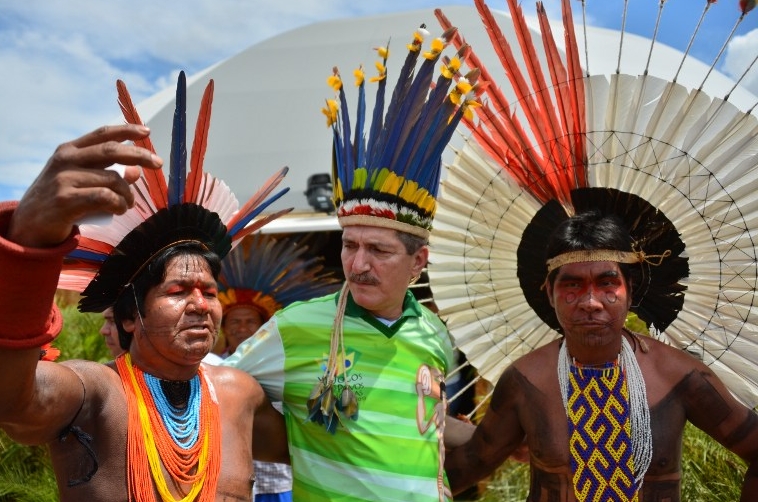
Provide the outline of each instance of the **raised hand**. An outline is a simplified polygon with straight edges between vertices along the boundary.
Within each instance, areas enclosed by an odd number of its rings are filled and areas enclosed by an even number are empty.
[[[59,146],[36,179],[21,199],[11,221],[7,238],[12,241],[28,247],[45,247],[59,244],[67,238],[76,222],[89,215],[107,213],[122,214],[133,205],[134,199],[129,186],[139,178],[140,168],[157,169],[162,167],[162,159],[149,150],[124,142],[142,139],[149,135],[149,129],[145,126],[126,124],[117,126],[104,126],[77,139]],[[117,172],[106,168],[116,164],[127,165],[123,177]]]

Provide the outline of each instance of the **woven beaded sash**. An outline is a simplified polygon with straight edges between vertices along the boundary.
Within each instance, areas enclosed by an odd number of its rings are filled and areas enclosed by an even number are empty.
[[[585,502],[638,501],[638,491],[635,481],[631,434],[630,405],[629,394],[623,370],[615,361],[606,366],[588,368],[575,365],[570,366],[568,383],[567,408],[569,428],[569,441],[574,490],[578,501]]]

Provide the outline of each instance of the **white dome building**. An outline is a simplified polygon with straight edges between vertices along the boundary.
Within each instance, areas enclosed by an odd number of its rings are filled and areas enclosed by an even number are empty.
[[[201,96],[209,79],[215,79],[215,90],[205,169],[229,184],[240,200],[247,200],[267,177],[282,166],[290,166],[290,171],[283,184],[291,189],[275,207],[294,207],[296,213],[313,213],[304,194],[310,175],[331,172],[332,135],[320,110],[332,93],[326,81],[334,65],[339,68],[346,82],[352,82],[351,72],[361,64],[372,74],[376,54],[371,48],[390,42],[391,55],[388,64],[388,87],[394,85],[398,70],[405,57],[405,47],[418,26],[424,22],[434,37],[442,32],[433,10],[417,10],[386,15],[321,22],[287,32],[254,45],[239,54],[188,77],[187,136],[191,137]],[[153,141],[159,154],[168,156],[175,91],[172,87],[149,98],[137,107],[142,117],[151,127]],[[452,6],[441,9],[491,70],[500,68],[475,7]],[[593,74],[610,74],[616,71],[620,33],[613,30],[588,27],[590,69]],[[643,74],[651,41],[625,32],[621,72],[636,75]],[[684,54],[657,42],[649,67],[649,74],[668,79],[672,78]],[[687,87],[698,88],[708,71],[708,66],[688,56],[677,81]],[[735,84],[721,73],[712,72],[703,89],[712,96],[725,96]],[[728,100],[745,111],[758,99],[739,87]],[[515,35],[507,13],[498,12],[501,28],[515,47]],[[309,219],[308,228],[337,228],[330,217],[322,223]],[[297,214],[270,225],[267,231],[275,231]],[[373,107],[373,89],[367,84],[367,107]],[[355,90],[345,86],[350,104],[357,98]],[[510,96],[507,83],[503,77],[504,92]],[[540,34],[533,29],[532,35],[536,41]],[[577,37],[583,37],[583,31],[578,26]],[[557,18],[561,13],[552,11],[551,18]],[[468,131],[462,126],[458,127],[463,135]],[[573,21],[581,22],[576,13]]]

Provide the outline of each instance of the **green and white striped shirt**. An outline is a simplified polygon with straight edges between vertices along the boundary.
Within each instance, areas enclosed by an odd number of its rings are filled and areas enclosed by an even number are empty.
[[[292,459],[294,500],[321,501],[444,501],[450,496],[443,470],[442,434],[438,427],[445,416],[439,398],[439,382],[452,366],[453,351],[448,332],[437,316],[417,302],[408,291],[401,318],[388,328],[349,298],[345,314],[343,328],[349,382],[358,399],[359,413],[357,420],[344,419],[333,435],[323,426],[308,420],[307,400],[324,371],[330,344],[330,335],[336,312],[337,294],[293,304],[278,312],[252,337],[243,343],[224,363],[247,371],[258,380],[272,401],[282,401]]]

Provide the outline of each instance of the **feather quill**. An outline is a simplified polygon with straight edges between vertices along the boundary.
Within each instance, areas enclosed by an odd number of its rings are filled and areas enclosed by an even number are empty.
[[[284,167],[266,180],[261,187],[248,201],[227,223],[227,228],[231,229],[236,228],[238,232],[240,228],[240,221],[248,217],[250,213],[256,209],[281,182],[288,172],[289,167]],[[278,193],[277,198],[284,194]]]
[[[207,147],[208,134],[211,120],[211,115],[214,86],[214,82],[211,78],[206,87],[201,102],[195,130],[190,161],[190,171],[187,175],[184,197],[184,202],[197,202],[199,194],[203,171],[203,163]]]
[[[169,172],[168,195],[168,203],[169,207],[182,203],[183,199],[185,184],[187,151],[186,144],[186,76],[182,70],[179,75],[176,93],[176,106],[174,114]]]
[[[167,187],[164,174],[161,170],[148,169],[143,171],[142,174],[147,184],[149,194],[158,209],[163,208],[167,206]],[[116,84],[118,96],[118,101],[124,117],[127,123],[138,125],[144,125],[144,124],[133,103],[125,83],[118,79]],[[149,137],[135,142],[135,144],[156,153],[154,146]]]

